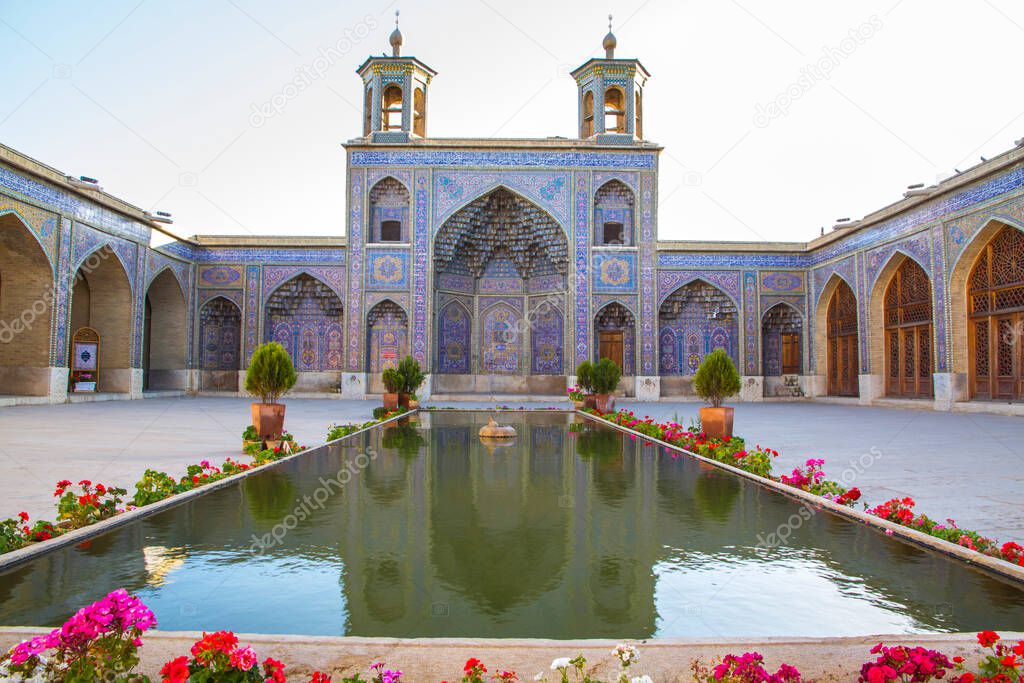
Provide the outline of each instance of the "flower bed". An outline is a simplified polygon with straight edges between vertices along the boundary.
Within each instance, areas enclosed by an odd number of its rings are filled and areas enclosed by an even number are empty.
[[[36,543],[49,540],[66,533],[160,501],[180,493],[186,492],[279,460],[287,456],[307,450],[307,446],[291,446],[292,440],[275,448],[258,450],[251,454],[253,463],[242,463],[228,457],[219,468],[206,460],[187,466],[185,474],[177,478],[164,471],[147,469],[135,486],[135,492],[130,503],[123,505],[128,490],[84,480],[75,485],[69,480],[60,480],[53,496],[57,498],[57,523],[41,520],[30,523],[30,516],[22,511],[14,518],[0,519],[0,555]],[[405,413],[406,409],[401,409],[361,424],[332,425],[328,433],[328,440],[335,440],[391,419]]]
[[[0,657],[0,680],[15,682],[69,681],[82,683],[100,680],[142,683],[151,679],[137,671],[144,633],[157,625],[153,612],[137,598],[120,589],[81,609],[59,628],[20,643]],[[974,665],[961,656],[950,657],[938,651],[919,647],[875,645],[860,669],[859,683],[918,682],[946,679],[956,683],[1016,683],[1024,679],[1024,641],[1005,643],[995,631],[977,633],[979,649]],[[188,651],[165,662],[158,673],[163,683],[197,683],[211,681],[265,682],[284,683],[288,680],[286,664],[270,657],[261,658],[253,648],[242,644],[232,631],[204,632]],[[797,667],[782,662],[772,674],[760,652],[729,653],[708,663],[696,660],[689,665],[693,681],[708,683],[801,683],[803,677]],[[545,670],[525,680],[567,683],[602,683],[593,676],[583,655],[555,658]],[[633,668],[642,660],[636,645],[623,643],[611,650],[617,669],[605,683],[655,683],[650,675],[633,675]],[[488,667],[480,658],[470,657],[462,666],[462,683],[513,682],[524,680],[514,671]],[[340,683],[403,683],[403,672],[378,660],[367,665],[365,671],[342,677]],[[313,683],[332,683],[331,672],[316,671],[291,680]]]
[[[639,419],[632,411],[622,410],[612,413],[603,414],[595,410],[585,410],[584,412],[611,423],[638,432],[654,441],[658,441],[740,469],[760,477],[816,495],[841,505],[852,506],[863,498],[860,490],[854,487],[848,489],[825,476],[823,459],[808,459],[803,468],[797,468],[787,475],[775,476],[772,472],[772,460],[778,456],[778,451],[758,445],[748,450],[742,438],[734,436],[728,441],[711,438],[693,428],[685,428],[675,422],[659,423],[647,416]],[[862,502],[863,508],[868,514],[1009,563],[1024,567],[1024,547],[1015,542],[999,543],[974,531],[959,528],[953,519],[946,519],[947,524],[939,524],[924,515],[916,515],[911,511],[916,502],[908,498],[893,499],[874,507]]]

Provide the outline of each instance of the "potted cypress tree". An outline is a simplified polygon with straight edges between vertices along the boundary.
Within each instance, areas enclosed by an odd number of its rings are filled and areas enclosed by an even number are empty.
[[[710,403],[710,407],[701,407],[700,412],[701,426],[707,436],[729,440],[733,432],[734,408],[721,405],[725,399],[738,393],[741,387],[741,382],[739,374],[729,355],[722,349],[716,349],[705,357],[698,369],[694,378],[694,389],[698,396]]]
[[[418,362],[411,356],[406,356],[403,360],[399,362],[397,369],[402,378],[402,386],[399,391],[399,405],[408,408],[412,407],[409,403],[425,380],[425,377]]]
[[[577,366],[577,384],[584,394],[584,409],[594,409],[596,405],[593,388],[593,378],[594,364],[589,361],[584,361]]]
[[[596,409],[602,413],[612,412],[615,403],[613,393],[617,387],[621,377],[621,369],[618,364],[608,358],[602,358],[593,368],[591,382],[595,397]]]
[[[399,393],[404,389],[404,380],[402,376],[396,368],[385,368],[382,374],[382,380],[385,386],[385,392],[382,397],[384,409],[389,412],[397,409],[399,402]]]
[[[297,375],[290,357],[282,345],[276,342],[270,342],[259,346],[255,350],[246,373],[245,387],[247,392],[259,399],[260,403],[251,403],[251,412],[252,424],[261,439],[275,438],[282,434],[285,414],[285,405],[277,401],[296,384]]]

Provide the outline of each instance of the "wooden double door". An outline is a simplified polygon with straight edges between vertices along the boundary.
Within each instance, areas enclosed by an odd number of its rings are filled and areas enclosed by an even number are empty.
[[[886,329],[886,392],[888,396],[913,398],[929,398],[933,396],[932,366],[932,337],[930,324]]]
[[[828,394],[835,396],[859,396],[858,357],[857,334],[848,334],[829,338],[828,379]]]
[[[978,317],[970,321],[971,329],[969,351],[972,361],[972,396],[986,400],[1024,400],[1024,312]]]

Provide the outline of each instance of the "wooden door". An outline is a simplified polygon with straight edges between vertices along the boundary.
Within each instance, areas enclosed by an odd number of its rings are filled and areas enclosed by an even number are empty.
[[[599,359],[608,358],[618,364],[621,369],[623,367],[624,349],[624,340],[622,331],[603,331],[599,333]]]
[[[993,399],[1018,399],[1022,397],[1021,384],[1022,367],[1021,346],[1019,335],[1024,318],[1022,314],[994,316],[994,326],[992,342],[994,379]]]
[[[801,366],[800,360],[800,335],[796,333],[783,333],[781,336],[781,366],[782,374],[798,374]]]
[[[920,325],[888,330],[886,336],[886,385],[887,395],[912,398],[928,398],[933,396],[931,338],[931,325]]]
[[[836,396],[859,396],[859,382],[857,314],[856,300],[852,290],[845,282],[840,282],[834,292],[827,311],[827,340],[828,394]]]

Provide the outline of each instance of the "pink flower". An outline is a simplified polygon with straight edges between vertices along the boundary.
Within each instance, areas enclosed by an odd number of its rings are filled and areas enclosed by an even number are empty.
[[[258,659],[256,654],[251,647],[246,647],[237,649],[230,654],[230,665],[242,671],[247,671],[256,666]]]

